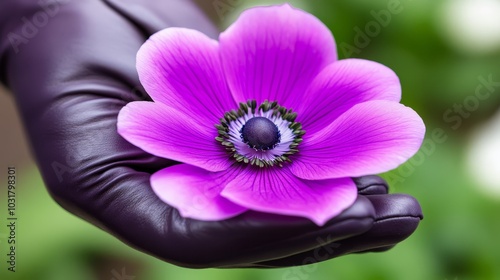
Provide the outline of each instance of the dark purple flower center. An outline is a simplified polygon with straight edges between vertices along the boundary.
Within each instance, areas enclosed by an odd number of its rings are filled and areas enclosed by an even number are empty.
[[[266,100],[259,105],[254,99],[240,104],[238,109],[225,112],[224,116],[220,119],[220,123],[215,125],[219,134],[215,138],[236,162],[258,166],[262,168],[276,166],[282,167],[284,163],[291,162],[289,157],[298,152],[298,146],[302,141],[302,137],[305,133],[300,123],[294,121],[298,115],[290,109],[280,106],[276,101],[270,102]]]
[[[250,147],[254,149],[261,150],[267,150],[275,148],[277,144],[279,144],[281,139],[281,135],[278,128],[272,121],[267,118],[263,117],[253,117],[247,121],[240,131],[242,140]]]

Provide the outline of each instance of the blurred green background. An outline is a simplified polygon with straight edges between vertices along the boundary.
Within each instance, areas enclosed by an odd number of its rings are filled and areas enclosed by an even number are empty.
[[[84,280],[95,279],[147,279],[288,279],[292,280],[321,279],[335,280],[350,279],[454,279],[500,279],[500,164],[495,160],[499,157],[500,137],[496,140],[492,135],[500,136],[500,121],[493,121],[500,107],[500,80],[500,0],[400,0],[347,0],[343,1],[315,0],[311,1],[289,1],[294,5],[312,13],[330,27],[336,39],[340,58],[355,57],[377,61],[390,67],[399,75],[403,88],[403,103],[415,109],[423,118],[427,126],[427,136],[424,148],[417,156],[398,169],[383,175],[391,185],[391,192],[401,192],[413,195],[421,202],[425,217],[417,230],[411,237],[386,253],[352,255],[318,264],[298,268],[263,270],[189,270],[164,263],[131,249],[114,238],[64,211],[48,196],[35,166],[27,154],[18,123],[13,118],[13,104],[7,94],[2,94],[2,131],[14,131],[2,138],[2,183],[7,165],[15,165],[18,170],[18,246],[17,273],[6,271],[6,228],[2,225],[0,232],[1,264],[0,279]],[[286,2],[281,1],[220,0],[199,0],[200,6],[223,28],[232,22],[242,9],[255,5]],[[5,221],[5,199],[0,199],[0,220]]]

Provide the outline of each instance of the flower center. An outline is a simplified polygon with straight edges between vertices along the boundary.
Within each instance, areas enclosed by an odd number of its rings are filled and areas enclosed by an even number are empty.
[[[243,126],[241,130],[241,137],[244,142],[250,147],[257,150],[269,150],[275,148],[281,139],[281,134],[276,124],[267,118],[263,117],[253,117],[246,122]]]
[[[261,167],[268,167],[276,165],[281,166],[286,162],[291,162],[289,156],[298,152],[297,148],[302,141],[302,137],[305,133],[300,123],[295,122],[296,114],[290,110],[278,105],[277,102],[271,102],[265,101],[257,107],[256,100],[250,100],[245,103],[240,103],[238,110],[233,110],[225,113],[219,124],[215,125],[218,131],[218,135],[215,139],[221,144],[236,162],[254,165]]]

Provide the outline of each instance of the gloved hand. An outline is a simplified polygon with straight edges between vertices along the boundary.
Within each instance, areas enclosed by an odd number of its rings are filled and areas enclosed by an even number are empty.
[[[116,124],[118,111],[130,101],[149,99],[140,86],[135,67],[135,55],[142,43],[153,33],[166,27],[179,26],[197,29],[215,38],[219,34],[214,27],[193,4],[185,0],[86,0],[3,0],[0,4],[0,78],[13,92],[41,172],[47,187],[54,199],[66,209],[112,234],[131,246],[168,262],[187,267],[278,267],[299,265],[322,261],[350,253],[387,250],[409,236],[416,228],[422,216],[420,206],[414,198],[406,195],[388,195],[386,183],[376,175],[355,179],[360,194],[354,205],[320,228],[305,218],[279,216],[249,211],[231,219],[218,222],[206,222],[182,218],[176,210],[163,202],[153,193],[149,183],[150,174],[176,162],[155,157],[130,144],[117,133]]]

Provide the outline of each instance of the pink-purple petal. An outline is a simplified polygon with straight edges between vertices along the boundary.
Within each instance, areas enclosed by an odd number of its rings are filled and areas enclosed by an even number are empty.
[[[372,100],[383,100],[399,102],[401,98],[401,88],[399,79],[393,71],[384,65],[371,61],[359,59],[345,59],[333,63],[325,68],[314,80],[306,92],[304,100],[296,111],[298,115],[297,119],[310,134],[320,130],[327,126],[343,113],[356,104]]]
[[[137,68],[140,80],[145,89],[155,102],[163,103],[200,121],[212,125],[216,124],[226,111],[237,108],[237,105],[229,91],[220,61],[218,42],[195,30],[180,28],[168,28],[155,34],[142,46],[137,55]]]
[[[220,48],[222,61],[230,89],[236,101],[243,102],[249,99],[256,99],[258,103],[265,100],[278,101],[281,105],[291,109],[296,108],[301,101],[305,91],[316,75],[325,67],[337,59],[334,38],[329,30],[323,23],[313,16],[303,11],[285,4],[280,6],[258,7],[247,10],[242,13],[236,22],[220,35]]]
[[[227,153],[220,144],[214,139],[217,135],[217,130],[212,126],[207,126],[197,122],[189,116],[161,103],[140,101],[127,104],[120,112],[118,116],[118,131],[125,139],[149,153],[158,156],[194,165],[213,172],[225,170],[232,164]]]
[[[247,209],[232,202],[225,198],[220,196],[220,192],[227,182],[233,179],[236,173],[228,171],[216,173],[211,172],[186,164],[181,164],[166,168],[155,173],[151,177],[151,186],[160,199],[177,209],[183,217],[206,221],[216,221],[230,218],[247,211]]]
[[[241,171],[239,175],[225,187],[221,193],[222,196],[237,204],[252,210],[277,214],[304,217],[310,219],[318,225],[323,225],[329,220],[334,217],[353,204],[357,196],[357,189],[352,179],[346,178],[312,181],[302,180],[293,175],[287,167],[279,168],[266,168],[250,167]]]
[[[297,176],[304,179],[315,180],[331,178],[354,177],[385,172],[397,167],[415,154],[418,150],[423,140],[425,132],[425,127],[422,120],[415,111],[399,103],[387,101],[368,101],[354,106],[335,120],[332,124],[313,135],[303,137],[304,141],[299,147],[299,152],[292,157],[291,171]]]

